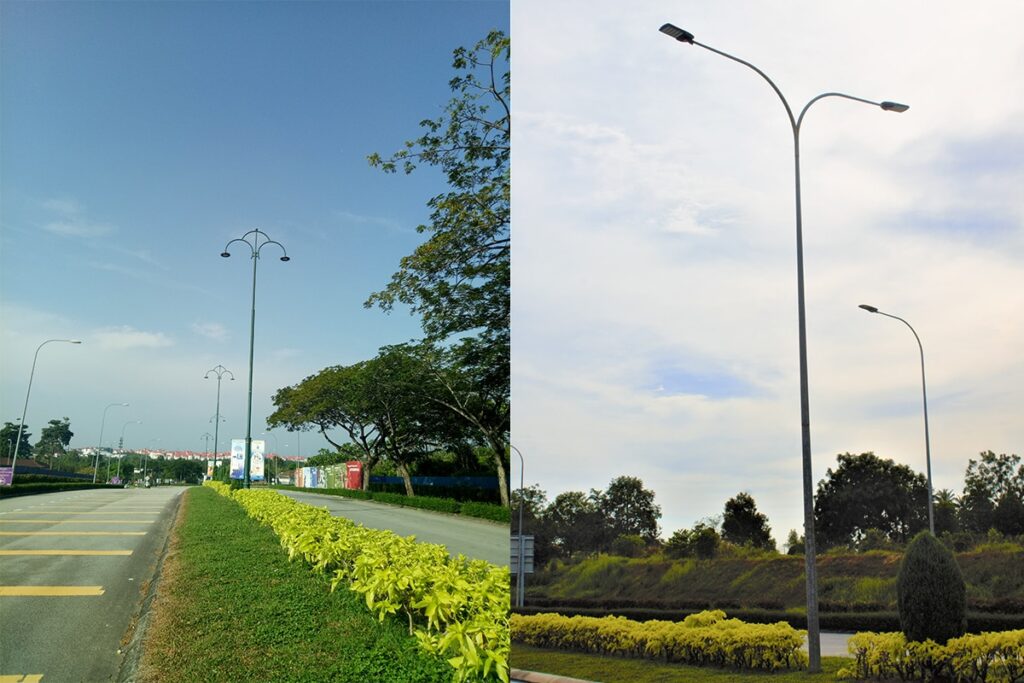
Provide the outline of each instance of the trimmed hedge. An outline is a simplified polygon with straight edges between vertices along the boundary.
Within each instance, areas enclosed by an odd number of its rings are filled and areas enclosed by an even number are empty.
[[[362,500],[368,500],[395,505],[455,514],[505,523],[510,522],[511,516],[510,510],[504,506],[477,502],[459,502],[453,499],[418,496],[411,497],[400,494],[377,492],[369,492],[353,489],[337,489],[303,488],[292,486],[277,485],[269,488],[277,489],[331,495]]]
[[[820,629],[852,632],[859,631],[874,631],[879,632],[900,631],[899,615],[895,612],[847,612],[843,613],[819,613]],[[587,607],[565,605],[557,608],[560,614],[599,617],[614,615],[639,621],[656,620],[680,621],[699,610],[666,610],[658,609]],[[968,612],[967,619],[968,632],[973,633],[1020,629],[1024,629],[1024,614],[1008,614]],[[728,614],[745,622],[769,624],[783,621],[795,628],[806,628],[806,616],[802,613],[771,610],[745,609],[732,609]],[[551,612],[552,606],[541,606],[531,599],[525,607],[513,609],[517,614],[537,614]]]
[[[920,642],[908,641],[902,633],[857,633],[849,639],[848,649],[855,659],[853,667],[841,669],[836,676],[840,678],[862,680],[871,679],[888,680],[892,679],[932,681],[939,680],[963,682],[1012,682],[1024,680],[1024,630],[996,633],[986,633],[950,639],[943,646],[931,640]]]
[[[123,485],[100,484],[69,482],[57,482],[53,483],[31,483],[0,487],[0,497],[4,498],[18,496],[74,490],[99,489],[123,489]]]
[[[724,612],[717,610],[691,615],[681,622],[660,621],[654,620],[641,623],[621,617],[598,618],[547,613],[528,616],[513,614],[511,621],[511,639],[531,646],[554,649],[564,649],[604,655],[654,659],[663,662],[769,671],[804,668],[808,663],[807,656],[801,649],[805,632],[783,623],[769,624],[749,624],[736,619],[726,619]]]

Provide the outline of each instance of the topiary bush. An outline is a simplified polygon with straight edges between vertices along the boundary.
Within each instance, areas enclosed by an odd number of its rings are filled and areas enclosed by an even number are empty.
[[[908,641],[923,641],[929,639],[943,645],[950,639],[963,635],[966,628],[966,586],[959,567],[951,551],[930,533],[925,531],[918,534],[907,548],[897,579],[897,599],[901,628]]]

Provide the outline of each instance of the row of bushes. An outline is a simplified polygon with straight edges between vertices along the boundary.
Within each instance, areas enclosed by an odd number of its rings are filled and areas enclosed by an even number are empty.
[[[819,628],[836,631],[875,631],[882,632],[899,630],[901,627],[898,612],[819,612]],[[620,616],[639,621],[656,620],[680,621],[693,613],[693,609],[661,609],[594,607],[564,605],[558,608],[560,614],[599,617],[611,615]],[[1020,629],[1024,628],[1024,613],[1010,614],[967,612],[967,628],[972,634],[990,631]],[[801,611],[784,611],[760,609],[732,609],[729,614],[746,622],[768,624],[783,621],[795,628],[806,628],[806,615]],[[521,614],[540,614],[550,611],[552,607],[543,607],[530,604],[515,611]]]
[[[904,681],[911,680],[1010,683],[1024,680],[1024,630],[996,633],[986,633],[950,639],[944,646],[930,640],[922,642],[908,642],[902,633],[858,633],[851,637],[848,645],[850,653],[854,656],[854,666],[839,670],[839,678],[863,680],[868,679],[888,680],[898,678]]]
[[[403,506],[461,515],[506,523],[510,522],[510,510],[506,507],[489,503],[471,502],[460,502],[453,499],[422,496],[408,496],[394,493],[376,492],[369,492],[356,489],[340,489],[302,488],[291,486],[276,486],[272,488],[338,496],[362,500],[369,500]]]
[[[691,615],[681,622],[659,621],[636,622],[622,617],[598,618],[547,613],[526,616],[514,614],[511,621],[512,637],[515,641],[536,647],[571,650],[605,655],[655,659],[663,662],[771,671],[806,667],[807,656],[801,649],[805,632],[794,629],[786,623],[766,624],[751,624],[735,619],[726,619],[724,611],[716,610]]]
[[[121,489],[124,485],[116,485],[86,482],[64,481],[60,482],[50,482],[16,483],[12,486],[0,487],[0,497],[7,497],[74,490],[80,490],[106,488]]]
[[[344,586],[363,595],[367,605],[380,619],[400,614],[408,620],[410,632],[427,652],[444,657],[453,668],[455,681],[508,680],[509,635],[508,610],[510,598],[508,569],[480,560],[450,557],[443,546],[416,542],[388,531],[369,529],[269,490],[234,490],[219,481],[206,484],[239,502],[251,517],[273,529],[292,558],[300,558],[331,578],[331,590]]]

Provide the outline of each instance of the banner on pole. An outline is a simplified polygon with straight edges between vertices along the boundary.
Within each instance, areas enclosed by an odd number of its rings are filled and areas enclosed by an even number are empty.
[[[207,478],[212,479],[214,475],[214,460],[207,460]]]
[[[230,479],[244,479],[245,450],[245,439],[231,439],[231,454]]]
[[[265,441],[253,439],[251,445],[250,479],[253,481],[262,481],[264,478],[264,463]]]

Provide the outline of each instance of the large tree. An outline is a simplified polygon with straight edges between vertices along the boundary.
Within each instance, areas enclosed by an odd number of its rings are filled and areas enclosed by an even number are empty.
[[[775,542],[771,536],[771,531],[766,515],[759,512],[752,496],[745,492],[741,492],[725,503],[722,525],[722,538],[727,541],[739,545],[749,544],[754,547],[771,550],[775,548]]]
[[[41,430],[40,438],[34,448],[37,458],[48,457],[52,460],[52,456],[63,454],[74,434],[70,429],[70,420],[65,416],[62,420],[54,419],[49,421],[48,425]]]
[[[340,453],[345,443],[331,436],[331,430],[342,429],[360,450],[364,464],[363,490],[368,490],[370,474],[383,455],[383,441],[379,423],[379,414],[371,400],[367,362],[361,362],[348,366],[331,366],[293,386],[280,389],[274,396],[275,412],[266,419],[269,427],[284,426],[291,430],[300,430],[310,427],[316,428]]]
[[[602,513],[593,497],[579,491],[568,491],[557,495],[545,511],[543,517],[556,545],[564,555],[569,556],[581,551],[592,551],[600,549],[608,544],[609,538],[607,519]]]
[[[659,532],[658,520],[662,517],[660,507],[654,503],[654,492],[644,488],[643,483],[638,477],[622,476],[613,480],[604,492],[592,491],[591,496],[606,519],[613,539],[621,535],[638,535],[651,542],[658,538]]]
[[[1006,532],[1024,523],[1017,520],[1014,511],[1021,508],[1019,504],[1024,497],[1024,468],[1018,455],[997,454],[990,450],[980,453],[979,460],[970,459],[966,470],[964,491],[961,499],[960,518],[961,524],[966,530],[983,533],[992,528]],[[1001,506],[998,518],[995,511]]]
[[[442,407],[463,423],[475,435],[476,440],[490,448],[498,477],[500,498],[503,505],[509,505],[508,476],[508,439],[510,424],[510,395],[508,355],[499,345],[481,343],[479,339],[470,338],[448,347],[435,346],[428,343],[391,347],[395,352],[408,354],[421,364],[422,375],[408,388],[415,394]]]
[[[905,465],[900,465],[869,452],[858,455],[846,453],[837,456],[838,468],[827,470],[826,478],[819,483],[815,500],[815,516],[816,538],[823,548],[841,545],[855,546],[869,529],[879,529],[891,542],[906,543],[917,532],[927,527],[927,483],[925,477]]]
[[[19,459],[32,457],[32,448],[29,442],[30,435],[27,424],[21,434],[20,445],[17,449],[15,448],[18,438],[19,424],[6,421],[0,431],[0,452],[4,458],[9,461],[17,450]]]
[[[372,294],[366,304],[389,310],[399,301],[421,315],[423,328],[429,339],[438,340],[469,332],[507,347],[509,324],[510,111],[509,38],[495,30],[471,49],[460,47],[454,51],[453,66],[457,73],[449,85],[454,94],[441,118],[422,121],[423,134],[386,159],[375,153],[369,157],[370,163],[392,174],[401,168],[407,174],[422,164],[438,167],[447,178],[448,190],[427,202],[432,210],[429,225],[420,225],[417,231],[430,233],[429,239],[403,260],[386,289]]]

